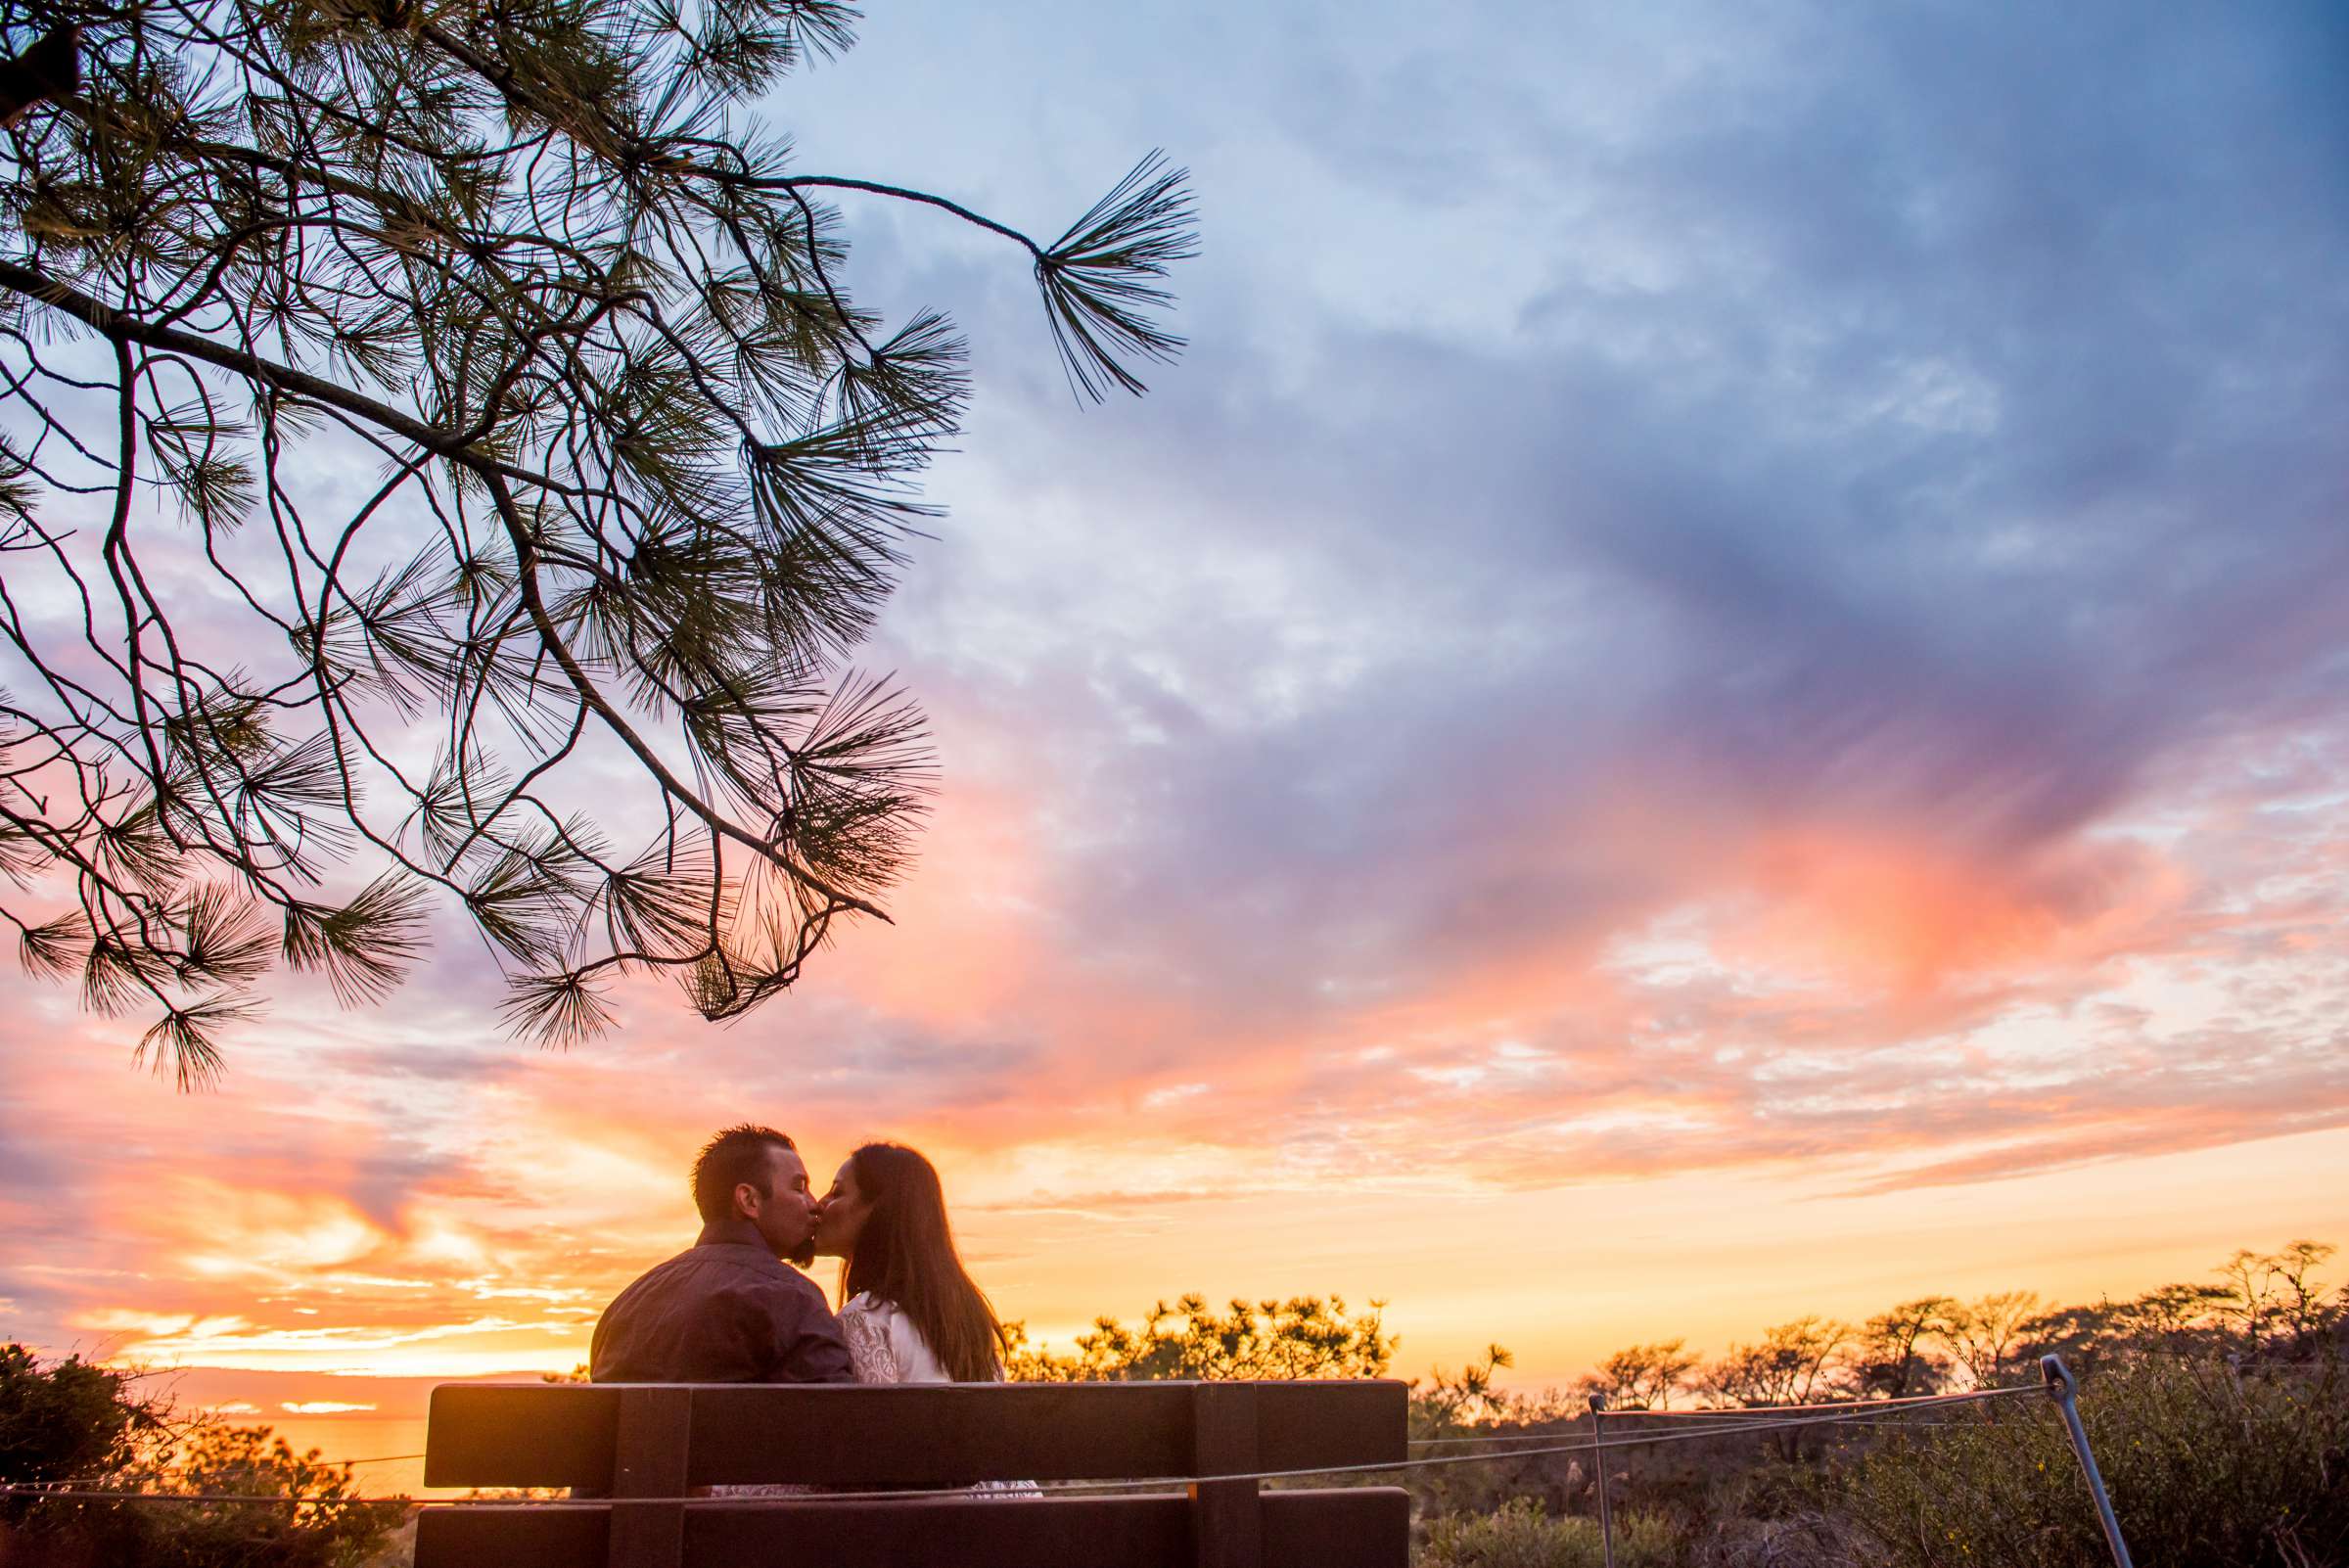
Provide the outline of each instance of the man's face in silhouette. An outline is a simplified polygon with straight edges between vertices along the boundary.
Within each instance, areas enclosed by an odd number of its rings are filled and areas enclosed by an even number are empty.
[[[811,1263],[816,1207],[805,1166],[797,1152],[769,1145],[766,1192],[748,1180],[735,1185],[734,1202],[736,1215],[752,1223],[774,1256],[804,1267]]]

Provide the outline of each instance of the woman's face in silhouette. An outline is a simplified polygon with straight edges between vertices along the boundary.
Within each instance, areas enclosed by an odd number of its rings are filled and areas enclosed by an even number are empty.
[[[852,1160],[841,1166],[830,1188],[819,1203],[814,1237],[814,1248],[818,1255],[847,1259],[853,1255],[857,1239],[872,1207],[871,1199],[857,1189]]]

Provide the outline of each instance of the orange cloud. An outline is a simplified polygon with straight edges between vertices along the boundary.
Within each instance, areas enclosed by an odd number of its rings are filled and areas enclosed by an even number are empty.
[[[1724,941],[1725,956],[1799,974],[1815,974],[1912,1000],[1956,983],[2047,972],[2077,972],[2128,951],[2181,906],[2190,890],[2186,876],[2150,853],[2124,844],[2089,844],[1999,856],[1949,845],[1921,832],[1799,824],[1769,828],[1748,845],[1741,868],[1751,902],[1736,930]]]

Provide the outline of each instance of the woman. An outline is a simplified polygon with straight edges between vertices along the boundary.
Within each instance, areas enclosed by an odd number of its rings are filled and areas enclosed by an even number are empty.
[[[990,1306],[964,1269],[951,1239],[940,1179],[930,1162],[909,1147],[879,1141],[857,1148],[841,1168],[819,1210],[814,1244],[817,1254],[844,1259],[840,1317],[858,1380],[863,1383],[1001,1382],[1003,1333]]]

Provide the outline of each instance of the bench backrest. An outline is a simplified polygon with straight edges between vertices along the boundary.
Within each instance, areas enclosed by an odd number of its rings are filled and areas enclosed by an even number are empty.
[[[417,1568],[701,1568],[732,1563],[1052,1568],[1405,1568],[1408,1498],[1393,1487],[1261,1492],[1255,1481],[1213,1481],[1164,1496],[868,1499],[749,1499],[682,1502],[696,1487],[788,1483],[844,1491],[954,1488],[985,1480],[1117,1481],[1398,1463],[1405,1456],[1405,1385],[1387,1381],[852,1386],[490,1384],[442,1386],[433,1393],[425,1481],[430,1486],[570,1488],[604,1495],[590,1502],[429,1508],[418,1529]]]

